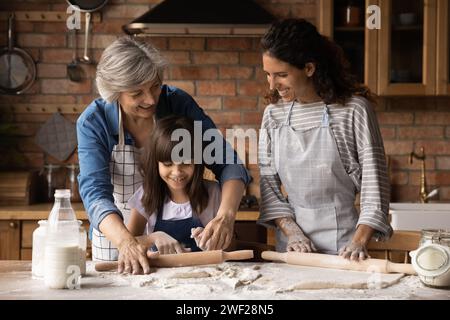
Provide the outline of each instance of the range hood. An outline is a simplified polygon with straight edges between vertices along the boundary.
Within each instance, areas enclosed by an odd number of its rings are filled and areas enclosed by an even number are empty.
[[[261,36],[268,28],[271,22],[275,21],[275,17],[257,4],[252,0],[165,0],[143,15],[139,17],[123,27],[124,32],[131,35],[146,36],[192,36],[257,37]]]

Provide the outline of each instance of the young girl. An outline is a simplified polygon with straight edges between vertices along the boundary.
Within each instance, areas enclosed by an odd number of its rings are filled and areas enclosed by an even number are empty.
[[[130,232],[135,236],[147,235],[145,244],[147,247],[152,246],[162,254],[177,253],[188,251],[199,251],[197,244],[204,226],[215,217],[219,207],[221,198],[220,188],[218,182],[203,180],[204,164],[193,164],[194,136],[194,122],[189,118],[177,116],[171,116],[159,120],[156,124],[151,136],[144,148],[142,156],[141,167],[144,183],[129,200],[128,204],[131,209],[131,216],[127,226]],[[172,158],[172,149],[187,138],[191,140],[191,154],[183,154],[180,162],[174,162]],[[171,141],[172,133],[178,129],[183,129],[187,136],[183,136],[181,141]]]

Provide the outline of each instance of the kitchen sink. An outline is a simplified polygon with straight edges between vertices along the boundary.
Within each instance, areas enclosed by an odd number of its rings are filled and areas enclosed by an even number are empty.
[[[423,229],[443,229],[450,230],[450,203],[391,203],[390,207],[391,225],[394,230],[406,230],[419,231]]]

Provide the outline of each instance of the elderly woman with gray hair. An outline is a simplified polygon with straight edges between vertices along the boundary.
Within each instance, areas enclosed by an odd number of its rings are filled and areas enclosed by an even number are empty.
[[[147,256],[152,256],[141,243],[131,235],[125,226],[131,209],[126,205],[128,200],[143,182],[139,168],[139,159],[140,149],[151,134],[155,121],[172,114],[183,115],[202,123],[202,131],[216,128],[213,122],[187,93],[177,88],[163,84],[163,74],[167,64],[157,49],[147,42],[123,35],[105,49],[97,67],[96,84],[101,97],[93,101],[80,116],[77,122],[78,152],[80,165],[79,183],[81,196],[91,222],[93,260],[119,260],[119,272],[139,273],[142,269],[145,274],[150,272]],[[221,183],[222,197],[220,206],[215,218],[205,226],[199,246],[209,250],[224,249],[230,244],[233,231],[235,216],[246,185],[251,178],[234,151],[233,163],[215,163],[209,166]],[[229,145],[223,140],[224,154]]]

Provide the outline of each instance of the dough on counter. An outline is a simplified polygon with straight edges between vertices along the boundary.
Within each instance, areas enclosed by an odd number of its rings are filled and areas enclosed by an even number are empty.
[[[249,285],[260,277],[261,277],[261,273],[258,271],[260,267],[255,266],[248,268],[243,268],[232,264],[228,264],[224,268],[223,265],[217,267],[220,271],[221,269],[221,273],[217,274],[217,278],[228,285],[234,289],[243,286]]]
[[[195,271],[191,272],[186,272],[176,273],[170,278],[180,279],[199,278],[204,278],[211,277],[211,274],[205,271]]]
[[[268,269],[271,274],[266,274],[254,282],[253,285],[257,285],[259,283],[266,288],[271,287],[278,293],[295,291],[296,290],[335,289],[379,289],[388,287],[398,282],[404,275],[394,273],[388,274],[353,271],[323,268],[299,266],[285,265],[277,273],[275,268]]]

